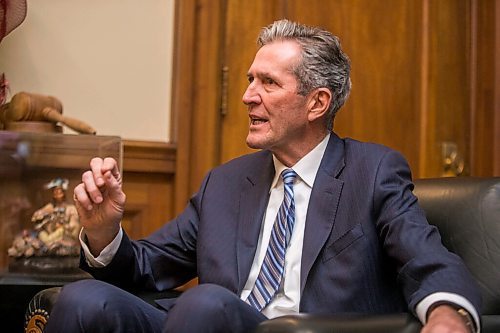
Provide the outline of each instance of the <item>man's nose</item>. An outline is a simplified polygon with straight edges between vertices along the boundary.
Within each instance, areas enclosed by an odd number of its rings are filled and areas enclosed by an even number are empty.
[[[247,88],[244,94],[243,95],[242,100],[245,105],[258,104],[261,102],[260,96],[252,82]]]

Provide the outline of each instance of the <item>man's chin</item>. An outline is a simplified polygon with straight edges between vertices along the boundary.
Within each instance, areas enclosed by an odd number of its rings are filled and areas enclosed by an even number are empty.
[[[248,141],[246,143],[249,148],[254,149],[261,149],[261,147],[260,146]]]
[[[265,145],[260,141],[253,138],[247,137],[246,142],[247,146],[252,149],[264,149],[265,147]]]

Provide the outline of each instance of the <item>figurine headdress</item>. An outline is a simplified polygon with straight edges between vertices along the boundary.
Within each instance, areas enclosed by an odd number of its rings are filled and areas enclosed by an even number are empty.
[[[52,180],[44,186],[47,189],[51,189],[56,187],[60,187],[64,190],[67,190],[69,182],[68,179],[62,178],[56,178]]]

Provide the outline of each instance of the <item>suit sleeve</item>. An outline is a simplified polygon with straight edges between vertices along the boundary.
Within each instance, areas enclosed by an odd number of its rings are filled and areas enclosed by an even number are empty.
[[[471,302],[476,308],[480,310],[480,296],[475,282],[462,260],[443,246],[437,228],[428,224],[423,210],[419,207],[417,198],[412,194],[413,186],[410,169],[405,159],[398,153],[394,151],[388,151],[379,162],[374,185],[374,200],[373,205],[377,223],[377,229],[385,250],[389,257],[395,261],[398,275],[398,281],[411,311],[415,312],[415,308],[419,301],[431,294],[438,292],[447,292],[461,295]]]
[[[146,238],[136,241],[132,240],[124,233],[123,237],[118,250],[112,261],[106,267],[96,268],[88,266],[83,255],[81,256],[80,267],[91,274],[96,278],[128,290],[144,289],[161,291],[177,287],[189,281],[197,275],[196,251],[198,226],[203,194],[210,175],[208,175],[203,182],[199,192],[192,197],[183,212],[173,220],[167,223],[161,228]]]

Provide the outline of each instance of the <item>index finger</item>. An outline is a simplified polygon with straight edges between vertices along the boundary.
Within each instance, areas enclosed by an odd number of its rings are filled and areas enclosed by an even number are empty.
[[[92,175],[94,179],[94,182],[98,188],[103,186],[105,182],[103,176],[106,171],[106,170],[103,171],[104,160],[100,158],[97,157],[90,160],[90,168],[92,172]]]

